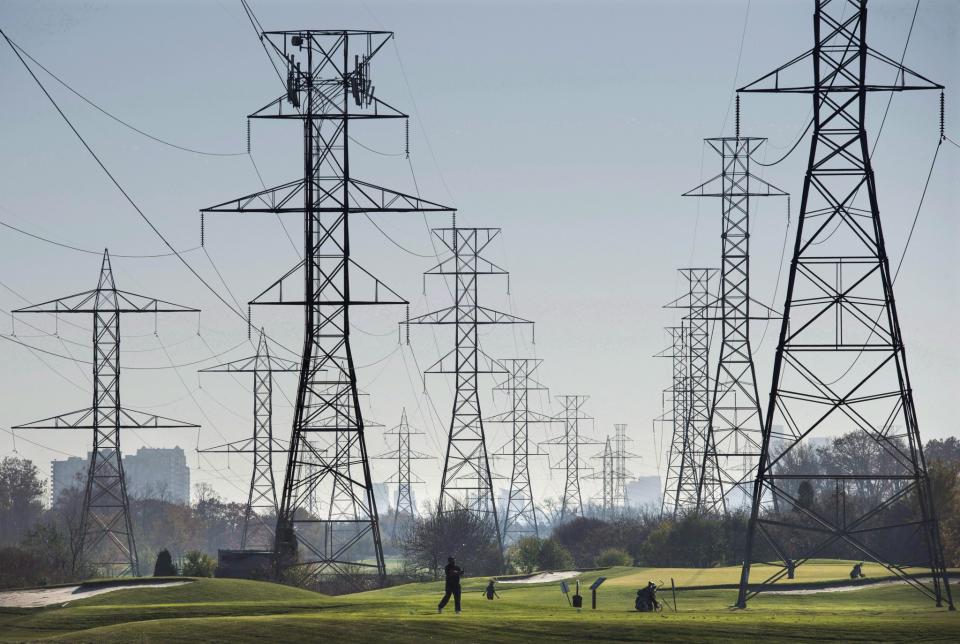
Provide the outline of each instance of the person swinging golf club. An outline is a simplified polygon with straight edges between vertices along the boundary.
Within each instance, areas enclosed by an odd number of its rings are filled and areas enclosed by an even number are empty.
[[[438,605],[438,613],[442,613],[443,609],[447,604],[452,594],[454,599],[455,611],[458,615],[461,611],[461,590],[460,579],[463,574],[463,570],[456,565],[454,557],[448,557],[448,562],[444,569],[445,575],[445,593]]]

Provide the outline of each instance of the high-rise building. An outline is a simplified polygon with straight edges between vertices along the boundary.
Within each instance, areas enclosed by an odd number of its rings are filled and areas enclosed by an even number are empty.
[[[183,449],[178,446],[173,448],[138,448],[137,453],[123,456],[123,466],[129,497],[134,498],[148,498],[162,500],[180,504],[190,504],[190,473]],[[86,458],[76,457],[51,461],[51,502],[55,500],[63,491],[71,487],[83,489],[85,485],[90,456],[89,452]]]

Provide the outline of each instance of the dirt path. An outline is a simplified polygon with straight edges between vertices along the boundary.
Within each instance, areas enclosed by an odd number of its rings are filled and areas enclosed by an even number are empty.
[[[27,608],[35,608],[64,603],[118,590],[177,586],[192,583],[189,581],[169,581],[165,582],[145,583],[134,584],[124,583],[83,586],[72,586],[12,591],[0,592],[0,607]]]

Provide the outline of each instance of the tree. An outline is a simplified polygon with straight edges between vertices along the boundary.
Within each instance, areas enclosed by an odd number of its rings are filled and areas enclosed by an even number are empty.
[[[574,567],[574,561],[569,551],[555,539],[551,538],[542,541],[538,561],[539,570],[565,570]]]
[[[932,439],[928,441],[924,449],[924,454],[928,462],[937,460],[941,461],[956,462],[960,462],[960,440],[956,437],[949,437],[945,439]]]
[[[44,492],[44,482],[40,479],[36,466],[29,460],[16,457],[4,457],[0,464],[0,544],[16,544],[21,542],[28,534],[43,512],[42,499]]]
[[[186,553],[182,569],[182,575],[186,577],[212,577],[216,568],[216,562],[207,554],[197,550],[192,550]]]
[[[400,549],[408,567],[417,570],[428,571],[434,579],[438,579],[448,556],[454,556],[469,575],[491,575],[500,573],[502,560],[496,536],[496,527],[491,521],[482,519],[463,507],[441,513],[434,512],[416,520],[400,538]]]
[[[531,573],[538,567],[542,545],[542,541],[535,536],[527,536],[519,539],[508,550],[508,560],[511,566],[520,571],[527,574]]]
[[[173,564],[171,555],[167,549],[163,549],[158,554],[156,560],[153,576],[158,577],[177,576],[177,571]]]

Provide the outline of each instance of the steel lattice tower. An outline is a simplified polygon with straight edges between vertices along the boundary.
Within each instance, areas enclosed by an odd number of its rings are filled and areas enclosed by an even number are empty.
[[[545,456],[534,443],[532,452],[529,437],[529,424],[534,423],[549,423],[554,421],[550,417],[530,409],[530,392],[547,390],[544,386],[532,378],[532,374],[542,364],[542,360],[525,358],[521,359],[510,358],[498,360],[507,373],[506,380],[498,384],[494,389],[511,396],[511,410],[486,419],[490,422],[510,423],[512,430],[511,440],[498,453],[512,458],[508,500],[503,523],[503,538],[505,547],[524,536],[539,536],[536,504],[529,471],[529,460],[531,456]]]
[[[411,319],[406,324],[454,325],[455,329],[455,347],[424,372],[455,375],[456,387],[438,505],[439,513],[466,506],[478,516],[494,522],[499,544],[502,550],[503,541],[496,509],[493,486],[479,397],[478,383],[480,374],[504,373],[504,367],[481,351],[477,329],[482,325],[509,324],[532,324],[528,320],[481,306],[478,297],[479,276],[507,275],[506,271],[480,255],[500,232],[498,228],[435,228],[434,235],[450,253],[424,275],[453,277],[455,304]]]
[[[614,512],[623,512],[627,507],[626,481],[630,474],[627,468],[627,459],[639,458],[638,455],[628,452],[626,446],[631,440],[626,437],[627,424],[614,424],[615,431],[613,444],[612,463],[610,505]]]
[[[78,313],[91,314],[93,318],[93,407],[17,426],[13,429],[93,429],[93,443],[86,483],[74,568],[81,562],[93,565],[105,576],[139,575],[139,566],[123,469],[120,441],[120,429],[140,429],[195,428],[199,426],[125,408],[120,404],[120,319],[122,314],[194,312],[198,310],[116,289],[109,254],[104,251],[97,289],[19,309],[13,313]]]
[[[286,72],[286,93],[249,116],[253,118],[292,120],[303,122],[303,178],[206,209],[205,212],[302,213],[304,220],[304,260],[256,297],[250,304],[288,304],[304,307],[305,333],[295,414],[280,504],[275,542],[277,575],[290,566],[304,567],[313,578],[330,575],[351,575],[359,567],[384,578],[385,568],[364,432],[366,426],[360,409],[355,362],[350,340],[350,313],[353,306],[407,303],[353,260],[349,226],[354,215],[393,212],[450,211],[447,207],[356,179],[352,174],[350,126],[355,120],[408,118],[402,113],[374,96],[370,72],[371,60],[392,36],[392,32],[340,30],[263,31],[261,39],[267,50],[283,62]],[[303,511],[310,495],[322,505],[318,516]],[[299,288],[295,282],[299,269],[304,268]],[[284,283],[294,281],[284,296]],[[291,290],[303,297],[288,298]]]
[[[685,322],[679,326],[666,327],[671,339],[671,347],[657,356],[670,358],[672,363],[671,401],[670,421],[672,426],[671,441],[667,459],[667,469],[664,484],[664,491],[661,503],[661,518],[671,517],[675,519],[680,514],[696,507],[697,481],[699,470],[694,458],[693,439],[690,425],[687,420],[689,405],[688,369],[689,365],[688,349],[689,333]]]
[[[252,373],[254,382],[253,397],[253,437],[197,451],[204,453],[232,453],[253,454],[253,468],[245,511],[240,549],[267,550],[272,549],[275,536],[273,528],[265,521],[269,517],[275,519],[278,511],[272,459],[273,452],[287,452],[286,446],[273,438],[272,409],[273,373],[282,372],[299,372],[299,366],[296,362],[279,358],[270,353],[265,334],[261,328],[256,352],[253,356],[200,370],[200,373]]]
[[[750,170],[751,157],[766,139],[739,136],[739,125],[736,137],[704,139],[721,156],[721,173],[683,195],[720,198],[722,205],[722,258],[719,315],[722,336],[710,409],[706,449],[700,463],[698,512],[708,514],[725,513],[731,500],[738,507],[750,502],[761,446],[763,425],[750,337],[751,316],[750,273],[750,200],[757,197],[786,196],[785,192],[752,174]],[[769,314],[758,319],[771,319]]]
[[[608,518],[613,512],[613,496],[615,469],[615,459],[613,450],[611,446],[611,440],[609,434],[605,438],[603,451],[598,455],[593,458],[600,458],[602,464],[600,478],[602,483],[601,494],[601,510],[604,518]]]
[[[708,446],[711,394],[709,370],[710,310],[711,305],[710,282],[716,268],[684,268],[679,270],[687,285],[687,292],[666,307],[684,310],[686,322],[685,355],[687,359],[684,443],[685,451],[681,458],[690,462],[697,472],[680,478],[673,516],[697,510],[703,502],[712,504],[720,501],[720,490],[717,486],[703,487],[699,481],[704,476],[710,481],[716,481],[717,460],[703,461],[706,453],[715,453],[715,448]],[[691,486],[693,491],[691,504]]]
[[[411,435],[423,435],[423,432],[412,431],[408,422],[406,410],[404,407],[399,425],[384,434],[386,436],[396,436],[398,443],[397,449],[381,454],[373,458],[396,461],[397,465],[397,472],[386,482],[394,482],[398,485],[395,511],[391,534],[394,539],[398,539],[398,530],[402,515],[410,519],[417,517],[417,511],[413,501],[412,484],[421,484],[425,482],[412,474],[411,465],[411,460],[422,460],[435,458],[411,448]]]
[[[564,492],[561,503],[560,522],[564,522],[568,517],[583,516],[583,506],[580,483],[581,460],[578,449],[582,445],[594,444],[598,442],[584,440],[580,433],[580,420],[593,420],[583,412],[582,407],[590,397],[583,395],[562,395],[557,397],[564,409],[554,418],[558,422],[562,422],[564,427],[563,435],[545,442],[549,445],[562,445],[564,449],[563,467],[553,469],[562,469],[565,474]]]
[[[867,93],[941,88],[866,45],[867,9],[865,0],[816,0],[813,49],[738,91],[812,94],[813,130],[778,344],[737,605],[743,608],[750,597],[787,575],[788,568],[833,551],[879,564],[935,601],[953,606],[914,404],[884,238],[865,124]],[[826,472],[797,466],[787,475],[779,467],[813,437],[849,433],[862,442],[861,459]],[[774,573],[759,583],[750,584],[750,565],[756,559],[780,564]],[[774,515],[760,507],[765,494],[776,494],[782,511]],[[813,82],[791,78],[801,63],[812,64]],[[893,84],[875,80],[896,72]],[[859,194],[865,198],[865,208],[855,205]],[[783,425],[783,434],[774,436],[774,426]],[[861,492],[848,498],[848,490]]]

